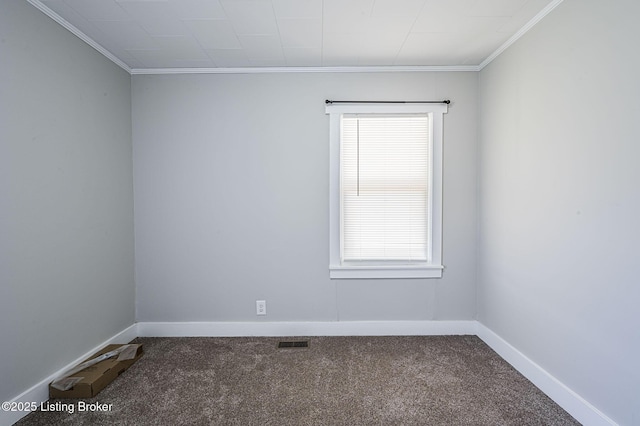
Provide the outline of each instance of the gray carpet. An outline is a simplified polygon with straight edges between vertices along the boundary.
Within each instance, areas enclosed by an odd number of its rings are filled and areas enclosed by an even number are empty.
[[[140,338],[133,341],[144,345],[145,355],[96,397],[85,401],[112,404],[108,412],[34,412],[21,420],[18,425],[340,425],[573,425],[580,424],[503,360],[476,336],[437,336],[431,337],[309,337],[309,348],[277,349],[279,338]],[[77,406],[78,400],[55,400]]]

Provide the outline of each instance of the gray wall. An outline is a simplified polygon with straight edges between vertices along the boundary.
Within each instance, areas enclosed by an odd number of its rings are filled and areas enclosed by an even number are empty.
[[[640,268],[639,255],[640,227],[637,223],[640,210],[640,142],[640,57],[638,53],[640,3],[633,1],[567,0],[480,73],[480,175],[478,320],[621,425],[640,424]]]
[[[0,6],[0,225],[0,401],[9,400],[133,323],[134,319],[133,209],[130,90],[130,75],[23,0],[1,0]]]
[[[634,222],[640,207],[638,156],[640,60],[637,53],[639,4],[629,1],[567,0],[484,70],[478,73],[306,74],[139,76],[131,77],[22,0],[0,1],[0,324],[0,398],[8,400],[134,322],[134,303],[138,321],[259,321],[438,320],[477,319],[621,425],[640,422],[639,323],[638,248],[640,229]],[[444,278],[440,280],[328,280],[328,122],[323,103],[325,99],[453,99],[445,121],[444,214]],[[255,299],[267,299],[268,317],[255,317]],[[133,186],[135,190],[136,282],[134,290]],[[133,164],[131,137],[133,116]]]
[[[355,74],[277,74],[132,76],[136,246],[137,321],[306,321],[371,320],[458,320],[475,318],[476,295],[475,282],[477,73],[435,73]],[[385,99],[390,100],[451,98],[453,102],[445,119],[444,214],[444,262],[447,268],[442,280],[329,280],[328,261],[329,122],[323,106],[326,99]],[[255,315],[255,299],[266,299],[268,315],[260,318]]]

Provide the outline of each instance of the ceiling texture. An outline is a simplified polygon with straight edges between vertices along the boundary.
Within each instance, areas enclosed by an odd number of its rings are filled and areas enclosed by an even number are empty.
[[[262,69],[307,69],[366,68],[413,69],[421,67],[480,69],[563,0],[537,0],[27,0],[32,4],[131,73],[148,73],[172,70],[206,70],[210,71]]]

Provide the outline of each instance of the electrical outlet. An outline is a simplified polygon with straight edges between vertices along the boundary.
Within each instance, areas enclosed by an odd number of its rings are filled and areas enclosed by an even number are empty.
[[[256,315],[265,315],[267,314],[266,309],[266,301],[264,300],[257,300],[256,303]]]

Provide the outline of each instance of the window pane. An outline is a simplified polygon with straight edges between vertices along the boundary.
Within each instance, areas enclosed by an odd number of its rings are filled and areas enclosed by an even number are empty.
[[[429,168],[429,118],[427,114],[415,115],[403,114],[381,115],[367,115],[343,114],[341,126],[341,154],[342,260],[425,260],[429,259],[428,234],[429,214],[428,210]]]

